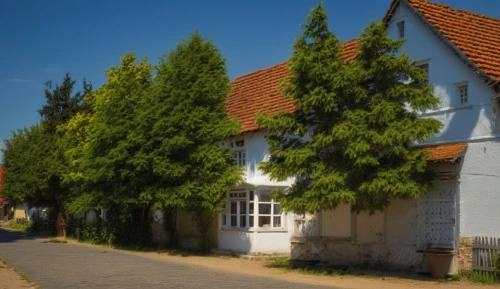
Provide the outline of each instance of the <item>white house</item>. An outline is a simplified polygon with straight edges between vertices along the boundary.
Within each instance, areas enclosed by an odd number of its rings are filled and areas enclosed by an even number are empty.
[[[286,62],[234,79],[227,104],[228,114],[242,121],[243,129],[239,135],[227,141],[237,162],[245,167],[245,183],[227,192],[227,209],[220,216],[217,227],[217,248],[247,253],[290,253],[293,259],[339,260],[353,263],[366,262],[379,262],[384,264],[418,268],[425,267],[422,251],[424,247],[430,245],[457,249],[458,255],[454,262],[454,271],[471,269],[471,241],[474,236],[500,237],[500,89],[500,20],[422,0],[393,0],[383,20],[392,39],[408,39],[400,51],[409,55],[427,74],[441,103],[438,109],[422,113],[422,117],[434,117],[446,124],[440,133],[421,146],[433,153],[429,161],[438,176],[434,189],[425,198],[417,200],[394,200],[386,210],[372,215],[351,213],[349,205],[312,215],[283,214],[279,204],[268,196],[273,188],[287,188],[294,180],[280,183],[273,182],[257,168],[259,163],[269,157],[266,132],[259,130],[254,118],[257,112],[275,113],[294,110],[294,103],[282,96],[278,87],[281,79],[289,73]],[[357,39],[343,43],[344,58],[353,59],[357,52]]]

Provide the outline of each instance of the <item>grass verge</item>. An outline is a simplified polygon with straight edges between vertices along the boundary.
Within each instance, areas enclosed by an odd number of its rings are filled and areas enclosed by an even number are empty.
[[[11,264],[6,261],[2,259],[0,259],[0,262],[4,264],[6,268],[13,270],[16,274],[18,274],[21,279],[27,282],[32,286],[37,289],[41,289],[42,287],[38,285],[31,280],[24,274],[15,269]]]
[[[297,272],[301,274],[309,275],[324,276],[329,276],[336,277],[345,275],[345,272],[339,271],[335,271],[319,270],[307,268],[294,268],[293,263],[288,258],[280,257],[269,257],[267,261],[266,267],[271,268],[276,268],[281,269],[285,271],[290,271]]]
[[[50,240],[46,240],[39,242],[42,243],[68,243],[67,240],[59,239],[48,239]]]

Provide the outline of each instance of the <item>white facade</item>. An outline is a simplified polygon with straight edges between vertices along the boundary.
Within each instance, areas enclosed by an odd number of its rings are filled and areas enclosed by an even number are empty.
[[[405,21],[405,37],[407,41],[400,50],[418,63],[429,63],[429,80],[434,86],[434,93],[441,101],[438,110],[423,112],[423,117],[433,117],[444,123],[444,127],[440,133],[426,143],[433,144],[467,142],[468,148],[460,164],[457,164],[456,206],[457,220],[456,237],[464,237],[483,236],[500,237],[500,179],[500,119],[498,103],[494,100],[495,91],[490,87],[471,69],[430,29],[413,12],[402,0],[387,27],[392,38],[398,38],[397,22]],[[467,103],[461,103],[460,87],[467,84]]]
[[[293,225],[294,219],[292,214],[285,214],[281,209],[279,203],[269,197],[273,190],[280,188],[287,188],[293,183],[293,179],[283,182],[274,182],[258,168],[259,163],[269,158],[269,149],[264,131],[247,133],[227,141],[224,145],[229,146],[237,162],[244,166],[244,183],[228,192],[227,198],[226,211],[221,214],[219,221],[218,248],[224,250],[230,250],[242,253],[290,253],[290,238],[293,232]]]
[[[389,35],[394,39],[399,39],[400,28],[404,26],[404,36],[407,40],[400,51],[416,61],[416,65],[427,65],[429,81],[434,87],[434,95],[441,99],[437,109],[422,112],[421,117],[434,117],[444,124],[442,131],[419,147],[461,142],[468,143],[468,148],[458,163],[433,164],[434,169],[446,178],[437,182],[435,187],[426,198],[411,201],[395,200],[386,211],[371,216],[352,214],[346,206],[312,216],[285,216],[285,227],[280,230],[263,230],[259,228],[231,228],[229,214],[231,205],[228,199],[228,211],[221,216],[218,244],[220,249],[229,249],[242,252],[286,252],[290,250],[289,239],[292,239],[291,249],[293,258],[296,250],[298,258],[304,257],[303,252],[314,258],[353,258],[357,261],[370,259],[391,261],[396,264],[419,265],[423,259],[421,250],[430,243],[439,246],[458,248],[460,238],[477,236],[500,237],[500,107],[494,99],[495,93],[478,74],[470,68],[436,32],[428,27],[425,19],[418,15],[405,1],[401,1],[388,24]],[[269,152],[264,132],[243,134],[239,140],[244,140],[246,184],[241,187],[247,192],[277,188],[285,188],[293,183],[292,179],[282,183],[273,182],[258,169],[258,164],[268,158]],[[300,240],[308,237],[309,242]]]

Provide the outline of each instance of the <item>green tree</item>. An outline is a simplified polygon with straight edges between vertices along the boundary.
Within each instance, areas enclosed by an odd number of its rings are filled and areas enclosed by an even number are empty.
[[[73,93],[75,82],[67,72],[61,85],[57,85],[53,88],[51,82],[47,82],[45,92],[46,103],[39,111],[42,118],[39,124],[23,130],[18,130],[7,143],[5,165],[7,171],[6,182],[6,193],[14,200],[27,203],[33,206],[43,206],[51,208],[54,218],[60,212],[64,221],[66,216],[65,211],[65,204],[70,198],[70,188],[62,184],[62,177],[69,168],[63,156],[64,151],[58,146],[61,135],[57,130],[59,126],[64,125],[79,111],[83,109],[81,98],[91,91],[91,86],[84,81],[84,93]]]
[[[308,17],[301,36],[295,43],[292,56],[289,62],[292,75],[285,81],[284,94],[296,101],[297,109],[294,113],[281,113],[275,116],[258,115],[258,121],[261,127],[273,133],[269,140],[271,159],[259,166],[274,179],[280,181],[295,176],[295,184],[286,192],[276,192],[285,211],[310,212],[336,208],[340,203],[351,203],[354,211],[372,211],[385,209],[392,198],[417,198],[429,191],[432,179],[426,168],[428,154],[412,147],[412,142],[422,142],[439,131],[443,124],[433,118],[417,118],[417,111],[435,107],[440,102],[432,94],[432,87],[427,84],[426,76],[405,54],[397,55],[398,49],[404,44],[404,40],[390,40],[383,23],[372,23],[361,33],[359,41],[359,56],[351,63],[346,63],[340,52],[340,42],[328,29],[326,13],[321,2]],[[411,81],[401,81],[405,75]]]
[[[239,121],[228,118],[225,102],[229,94],[230,84],[224,59],[219,50],[211,42],[196,32],[187,40],[180,42],[176,48],[160,60],[154,83],[154,91],[146,101],[148,108],[143,110],[142,124],[147,126],[144,130],[150,132],[147,136],[147,141],[135,160],[137,165],[148,164],[153,176],[151,191],[157,207],[174,212],[179,208],[195,212],[198,216],[220,211],[224,207],[226,191],[241,180],[242,172],[241,168],[233,164],[228,147],[221,146],[221,142],[238,133],[240,129]]]
[[[47,177],[47,172],[44,166],[43,158],[48,155],[48,151],[41,126],[38,124],[28,128],[20,129],[12,133],[11,137],[5,141],[4,159],[3,162],[6,173],[4,177],[3,187],[4,193],[13,203],[28,203],[32,205],[51,205],[47,191],[48,186]]]
[[[67,144],[66,157],[71,165],[71,171],[66,177],[66,181],[78,185],[80,193],[79,197],[71,205],[76,211],[99,207],[113,211],[119,220],[124,221],[127,215],[139,208],[143,208],[141,218],[144,223],[148,206],[152,205],[152,200],[146,193],[146,188],[148,184],[148,176],[138,169],[134,156],[139,151],[144,142],[143,138],[144,134],[139,128],[138,112],[141,101],[149,94],[152,81],[152,66],[143,58],[138,64],[137,57],[131,53],[126,53],[122,58],[119,66],[111,67],[107,72],[107,82],[103,85],[85,101],[89,108],[86,112],[79,114],[69,122],[65,129],[67,134],[64,139]],[[74,134],[78,135],[79,139],[71,138]]]

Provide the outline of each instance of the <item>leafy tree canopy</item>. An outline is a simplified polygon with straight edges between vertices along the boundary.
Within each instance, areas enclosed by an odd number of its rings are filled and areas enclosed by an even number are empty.
[[[288,191],[276,194],[285,210],[299,212],[311,212],[335,208],[342,203],[351,203],[354,211],[372,211],[385,209],[392,198],[417,198],[428,192],[432,179],[426,170],[427,154],[412,147],[412,142],[422,142],[439,131],[443,124],[432,118],[418,118],[416,111],[435,107],[440,102],[432,94],[432,87],[427,84],[426,75],[404,54],[396,54],[405,41],[390,39],[383,23],[372,23],[361,33],[359,41],[359,56],[351,63],[346,63],[342,55],[340,42],[328,28],[326,14],[321,3],[308,16],[301,38],[297,39],[289,62],[292,75],[284,81],[284,94],[296,101],[297,109],[294,113],[281,113],[275,116],[258,115],[258,121],[261,127],[273,133],[269,140],[271,159],[259,167],[273,179],[280,181],[295,176],[295,183]],[[403,75],[412,81],[401,81]]]
[[[228,188],[241,180],[242,169],[232,163],[228,148],[219,146],[220,142],[239,132],[240,125],[237,121],[228,118],[225,102],[230,90],[230,83],[224,59],[219,50],[211,42],[195,31],[188,40],[180,42],[176,48],[160,61],[154,83],[154,91],[146,102],[148,106],[143,111],[141,123],[147,126],[147,141],[141,152],[135,160],[139,167],[141,163],[148,164],[154,178],[152,189],[155,193],[156,206],[174,207],[188,209],[201,209],[216,211],[222,209]]]

